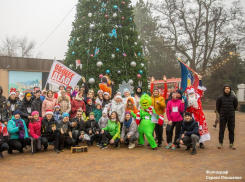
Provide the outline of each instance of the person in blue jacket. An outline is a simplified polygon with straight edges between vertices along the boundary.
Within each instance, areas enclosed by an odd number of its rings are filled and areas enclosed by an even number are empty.
[[[12,150],[17,150],[21,153],[23,153],[23,148],[30,144],[30,140],[28,134],[28,130],[25,121],[20,118],[21,113],[19,110],[15,110],[13,114],[12,119],[8,121],[7,127],[8,131],[11,136],[10,140],[8,142],[9,147],[8,152],[9,154],[13,154]]]

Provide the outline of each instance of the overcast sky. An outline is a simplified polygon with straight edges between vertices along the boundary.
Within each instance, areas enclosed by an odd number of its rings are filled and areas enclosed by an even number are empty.
[[[26,36],[30,39],[34,39],[37,43],[36,48],[38,48],[41,44],[50,34],[55,28],[65,17],[74,6],[78,0],[15,0],[0,0],[0,45],[2,44],[2,40],[7,36],[14,36],[19,37]],[[76,11],[75,7],[72,11],[59,27],[39,49],[35,52],[35,56],[39,51],[42,52],[42,58],[47,59],[52,59],[56,56],[56,59],[60,60],[64,59],[65,52],[67,51],[67,44],[72,27],[71,24],[74,20]],[[245,6],[245,0],[241,0],[244,8]],[[132,0],[133,4],[135,4],[137,0]],[[227,0],[228,2],[232,2],[232,0]]]

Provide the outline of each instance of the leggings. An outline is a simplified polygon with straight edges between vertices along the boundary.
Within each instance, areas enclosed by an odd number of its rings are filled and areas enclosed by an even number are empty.
[[[113,137],[113,135],[112,137],[108,131],[104,131],[104,133],[102,135],[102,143],[107,144],[109,143],[109,142]],[[117,145],[120,140],[121,139],[117,138],[115,139],[113,144],[110,143],[112,145]]]
[[[8,142],[9,147],[9,151],[15,150],[22,151],[24,150],[22,149],[28,145],[30,145],[30,139],[10,139]]]
[[[175,126],[175,135],[174,142],[175,146],[177,144],[176,142],[179,137],[180,129],[181,131],[182,122],[180,121],[176,122],[172,122],[172,125],[167,125],[166,131],[167,139],[167,143],[171,143],[172,141],[173,131]]]

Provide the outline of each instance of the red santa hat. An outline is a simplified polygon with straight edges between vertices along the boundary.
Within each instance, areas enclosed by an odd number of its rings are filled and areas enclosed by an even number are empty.
[[[190,87],[187,87],[186,91],[188,95],[193,94],[191,93],[195,93],[195,90],[193,86],[188,86]]]
[[[12,94],[16,95],[16,88],[11,87],[10,89],[10,93],[9,96],[13,95]]]
[[[46,110],[46,115],[49,114],[53,115],[53,111],[51,110]]]
[[[60,110],[60,105],[59,104],[55,104],[54,109],[59,108]]]

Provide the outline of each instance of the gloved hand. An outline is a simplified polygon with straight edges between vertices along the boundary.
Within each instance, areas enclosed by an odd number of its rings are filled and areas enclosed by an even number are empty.
[[[23,125],[19,126],[19,131],[22,131],[23,130],[23,126],[21,126]]]
[[[38,140],[41,140],[43,138],[40,136],[39,135]]]

